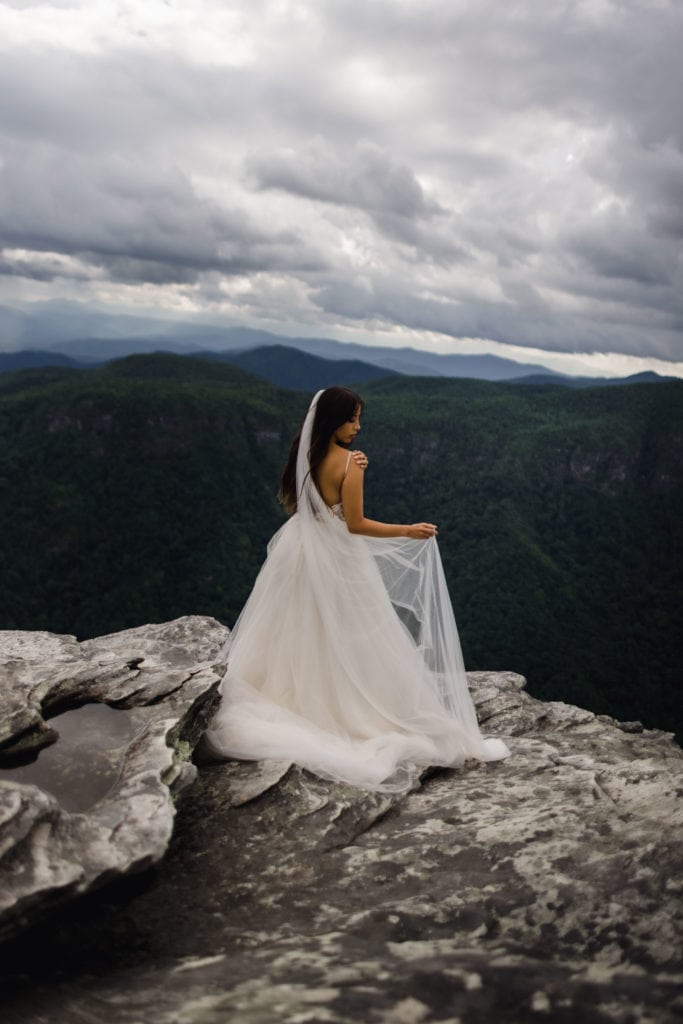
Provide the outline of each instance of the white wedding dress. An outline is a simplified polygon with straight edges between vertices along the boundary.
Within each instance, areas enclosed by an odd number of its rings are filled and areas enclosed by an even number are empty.
[[[228,758],[290,760],[324,778],[379,791],[403,790],[423,765],[457,766],[466,759],[497,760],[510,755],[502,740],[481,736],[468,687],[457,631],[436,540],[382,539],[350,534],[345,524],[341,505],[327,507],[309,475],[307,458],[317,394],[302,428],[297,474],[298,510],[271,539],[266,560],[220,658],[227,660],[227,671],[221,684],[222,702],[205,736],[212,753]]]

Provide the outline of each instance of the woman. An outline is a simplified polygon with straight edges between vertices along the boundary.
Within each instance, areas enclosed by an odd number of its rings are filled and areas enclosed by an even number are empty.
[[[293,761],[322,777],[373,790],[400,790],[411,784],[420,765],[459,765],[467,758],[495,761],[510,754],[502,740],[481,737],[468,689],[459,640],[435,538],[436,527],[430,523],[389,524],[365,518],[363,504],[364,455],[347,451],[359,430],[363,401],[352,390],[334,387],[315,395],[283,472],[280,496],[291,517],[271,540],[264,565],[223,651],[229,667],[221,685],[222,702],[207,732],[208,747],[221,756],[242,759],[270,758]]]

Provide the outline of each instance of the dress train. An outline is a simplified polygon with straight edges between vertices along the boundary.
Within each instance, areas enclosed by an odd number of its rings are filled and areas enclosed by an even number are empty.
[[[211,750],[222,757],[252,760],[269,758],[294,762],[322,777],[371,790],[388,791],[404,789],[422,765],[460,766],[468,757],[484,761],[506,758],[510,752],[502,740],[482,737],[469,693],[461,650],[436,540],[378,539],[351,534],[346,527],[341,506],[327,507],[317,499],[313,513],[300,508],[271,539],[265,562],[222,654],[229,666],[221,685],[222,701],[205,737]]]

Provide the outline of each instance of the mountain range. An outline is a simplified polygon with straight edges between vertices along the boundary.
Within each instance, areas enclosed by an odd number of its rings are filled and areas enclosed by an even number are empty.
[[[440,355],[411,349],[387,349],[346,344],[318,339],[315,343],[309,339],[288,339],[292,344],[270,344],[241,349],[191,351],[191,355],[238,366],[280,386],[302,390],[315,390],[337,384],[358,384],[388,376],[405,375],[470,378],[505,381],[512,384],[541,386],[558,385],[575,388],[616,385],[626,383],[652,383],[670,379],[648,372],[624,378],[571,377],[546,371],[518,375],[522,365],[493,356]],[[0,354],[0,373],[31,367],[64,366],[92,368],[125,355],[162,351],[167,339],[119,339],[105,343],[97,341],[98,361],[92,359],[95,342],[84,340],[62,343],[61,350],[22,350]],[[313,353],[316,345],[333,354],[326,357]],[[347,351],[350,355],[362,355],[368,358],[341,358]]]
[[[0,371],[36,362],[11,362],[29,351],[40,352],[44,365],[55,364],[59,353],[79,364],[91,365],[128,355],[160,351],[189,354],[216,353],[222,357],[255,349],[281,347],[298,350],[319,358],[345,362],[356,361],[406,375],[460,377],[493,380],[507,380],[532,384],[555,382],[577,387],[617,383],[616,378],[577,377],[558,373],[538,364],[524,363],[490,354],[443,354],[425,349],[362,344],[326,338],[290,336],[243,326],[221,326],[211,323],[174,321],[151,317],[114,314],[85,308],[76,303],[54,301],[34,304],[29,310],[0,305]],[[287,380],[287,386],[309,387],[310,368],[303,368],[302,382],[295,386],[290,363]],[[374,379],[374,371],[363,371],[356,381]],[[617,382],[644,380],[643,375],[636,375]],[[268,369],[265,376],[275,379],[278,371]],[[648,373],[647,380],[670,379]],[[261,373],[267,360],[261,359]],[[321,379],[328,380],[326,368]]]

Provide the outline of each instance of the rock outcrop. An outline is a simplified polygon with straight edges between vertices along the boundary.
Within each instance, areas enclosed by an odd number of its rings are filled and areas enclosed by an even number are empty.
[[[425,774],[420,786],[402,795],[375,795],[321,781],[288,763],[203,763],[194,784],[180,792],[173,840],[154,870],[72,905],[68,920],[63,908],[2,948],[5,982],[4,1019],[9,1024],[88,1022],[179,1024],[356,1024],[494,1024],[535,1021],[557,1024],[672,1024],[683,1016],[683,843],[683,753],[666,733],[645,730],[637,723],[621,723],[563,703],[535,701],[516,674],[473,672],[469,679],[483,730],[504,737],[513,751],[509,760]],[[182,620],[163,629],[187,630],[184,671],[191,680],[215,670],[202,666],[194,676],[188,662],[209,666],[223,636],[217,623],[203,647],[192,648],[195,620]],[[147,653],[145,629],[91,643],[126,662]]]
[[[158,626],[149,626],[79,643],[72,636],[8,631],[0,633],[0,937],[26,925],[47,909],[115,878],[147,867],[163,857],[171,837],[175,812],[174,796],[197,777],[191,755],[218,701],[217,689],[221,670],[210,663],[228,632],[215,620],[191,617]],[[18,766],[48,747],[34,765]],[[47,716],[78,707],[53,719]],[[70,742],[59,739],[64,728]]]

